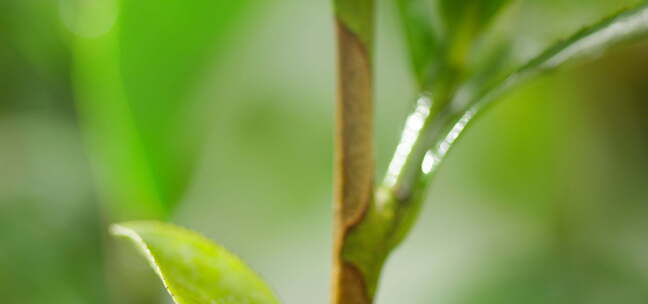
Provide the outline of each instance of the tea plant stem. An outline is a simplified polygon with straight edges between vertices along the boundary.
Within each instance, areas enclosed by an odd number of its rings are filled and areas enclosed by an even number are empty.
[[[371,303],[371,298],[368,293],[366,279],[357,266],[343,258],[343,247],[351,230],[362,218],[373,201],[374,184],[373,129],[372,77],[370,46],[372,27],[372,1],[358,0],[360,1],[344,1],[339,4],[338,17],[336,21],[338,56],[338,92],[336,121],[335,198],[335,222],[332,285],[332,304],[360,304]],[[349,8],[351,13],[357,14],[349,16],[339,11],[344,8]]]

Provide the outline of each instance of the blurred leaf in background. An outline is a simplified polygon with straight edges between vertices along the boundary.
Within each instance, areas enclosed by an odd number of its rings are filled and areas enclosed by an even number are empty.
[[[236,38],[233,31],[250,15],[250,10],[259,8],[260,1],[202,0],[189,3],[176,1],[121,1],[117,0],[87,1],[67,0],[62,2],[61,9],[63,20],[71,34],[75,63],[73,77],[76,87],[80,119],[85,130],[98,180],[98,185],[107,208],[109,221],[132,219],[169,219],[188,187],[206,134],[204,130],[212,112],[208,110],[216,105],[229,102],[217,95],[196,97],[195,92],[207,69],[219,63],[219,57]],[[160,290],[155,288],[155,280],[146,269],[132,267],[138,261],[120,247],[109,247],[107,251],[113,301],[124,302],[139,301],[145,303],[153,302],[157,297],[149,293]]]
[[[206,108],[205,104],[227,102],[215,97],[197,100],[192,94],[197,82],[205,70],[228,45],[231,40],[232,28],[237,26],[254,1],[250,0],[193,1],[189,4],[177,1],[129,1],[107,0],[97,1],[65,0],[62,7],[64,20],[75,37],[75,74],[81,118],[88,130],[92,150],[96,156],[95,163],[100,173],[100,184],[113,212],[113,219],[167,218],[186,190],[197,158],[197,152],[204,137],[205,116],[201,115]]]

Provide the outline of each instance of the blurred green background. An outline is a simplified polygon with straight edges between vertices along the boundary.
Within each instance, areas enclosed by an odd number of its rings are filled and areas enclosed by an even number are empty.
[[[271,283],[286,303],[327,303],[330,264],[334,69],[334,38],[330,4],[326,1],[262,0],[127,1],[107,0],[1,0],[0,5],[0,294],[3,303],[169,303],[159,282],[130,247],[107,237],[107,224],[121,220],[151,218],[168,220],[201,232],[238,254]],[[471,128],[440,170],[416,229],[386,264],[377,303],[437,303],[464,304],[527,303],[648,303],[648,72],[648,47],[647,43],[624,47],[591,62],[571,66],[537,80],[498,103]],[[377,43],[376,124],[377,173],[382,174],[397,141],[402,123],[416,95],[392,1],[381,0]],[[522,0],[508,8],[495,26],[494,36],[513,35],[513,57],[522,61],[563,36],[637,1]]]

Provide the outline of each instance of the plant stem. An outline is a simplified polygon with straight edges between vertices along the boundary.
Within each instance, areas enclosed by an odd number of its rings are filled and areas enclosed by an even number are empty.
[[[332,304],[367,304],[372,302],[366,287],[366,279],[358,267],[343,258],[343,248],[351,229],[360,222],[373,201],[374,183],[373,129],[372,78],[370,55],[366,44],[342,22],[336,22],[338,42],[338,87],[335,174],[335,220]]]

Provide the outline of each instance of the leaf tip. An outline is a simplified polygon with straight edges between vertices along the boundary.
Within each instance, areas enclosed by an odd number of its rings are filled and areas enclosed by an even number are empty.
[[[150,266],[163,283],[164,287],[168,292],[174,302],[175,303],[179,303],[176,297],[169,287],[166,276],[163,273],[155,256],[140,234],[137,231],[137,227],[144,228],[147,226],[153,227],[163,225],[163,223],[155,221],[135,221],[131,222],[123,222],[109,225],[109,233],[116,237],[122,237],[130,240],[145,258],[148,262]]]

